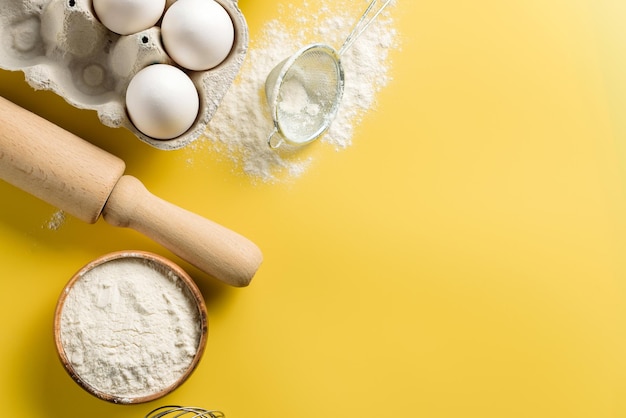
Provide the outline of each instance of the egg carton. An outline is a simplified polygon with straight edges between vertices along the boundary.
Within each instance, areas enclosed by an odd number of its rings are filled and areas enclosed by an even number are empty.
[[[158,149],[171,150],[182,148],[201,136],[212,118],[225,94],[239,72],[247,52],[249,36],[246,21],[237,4],[237,0],[216,0],[230,15],[235,31],[234,44],[227,58],[218,66],[206,71],[194,71],[184,70],[191,78],[199,93],[200,103],[199,115],[189,130],[180,136],[169,140],[159,140],[146,136],[135,127],[129,118],[125,106],[125,92],[132,77],[139,71],[149,65],[159,63],[175,65],[165,51],[161,41],[159,22],[155,26],[140,32],[124,36],[111,32],[96,18],[91,0],[0,0],[0,68],[12,71],[22,71],[28,84],[35,89],[52,90],[76,108],[95,110],[104,125],[115,128],[124,127],[134,133],[142,141]],[[167,8],[176,0],[167,0]]]

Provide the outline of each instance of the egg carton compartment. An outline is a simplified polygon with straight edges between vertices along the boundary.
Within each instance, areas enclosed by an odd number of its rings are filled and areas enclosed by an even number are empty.
[[[201,136],[240,69],[247,53],[249,35],[245,19],[239,8],[236,0],[215,0],[226,10],[232,21],[235,33],[233,46],[227,58],[214,68],[204,71],[183,70],[190,77],[198,91],[200,102],[199,113],[193,125],[183,134],[172,139],[162,140],[152,138],[144,134],[134,126],[127,113],[125,103],[125,93],[131,79],[139,71],[149,65],[157,63],[175,65],[164,49],[161,39],[159,22],[151,28],[129,35],[119,35],[106,28],[96,17],[91,0],[0,0],[0,68],[12,71],[22,71],[28,84],[35,89],[52,90],[76,108],[94,110],[103,124],[113,128],[123,127],[131,131],[141,140],[158,149],[169,150],[182,148]],[[177,0],[167,0],[166,9],[172,4]]]

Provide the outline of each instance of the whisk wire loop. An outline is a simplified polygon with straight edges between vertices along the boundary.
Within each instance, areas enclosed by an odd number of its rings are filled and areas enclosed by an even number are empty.
[[[369,26],[393,0],[386,0],[376,11],[372,11],[378,2],[378,0],[372,0],[357,22],[339,50],[339,55],[341,55],[351,47],[354,43],[365,31]]]
[[[222,412],[214,410],[209,410],[197,407],[189,407],[174,405],[168,405],[159,407],[153,410],[146,415],[145,418],[161,418],[165,417],[176,418],[186,416],[189,418],[224,418],[225,416]]]

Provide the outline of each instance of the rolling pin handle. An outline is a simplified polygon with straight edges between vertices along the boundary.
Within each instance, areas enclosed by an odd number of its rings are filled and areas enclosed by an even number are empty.
[[[243,287],[248,285],[262,262],[262,254],[258,247],[246,238],[226,228],[203,217],[174,205],[151,194],[139,180],[131,176],[123,175],[114,188],[104,208],[102,215],[106,222],[114,226],[128,227],[144,234],[206,273],[232,286]]]

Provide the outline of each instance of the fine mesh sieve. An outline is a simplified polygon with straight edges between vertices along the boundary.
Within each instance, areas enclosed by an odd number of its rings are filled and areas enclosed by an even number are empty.
[[[338,51],[326,44],[316,43],[304,47],[274,67],[265,81],[265,93],[272,117],[274,126],[268,138],[268,143],[271,148],[277,148],[284,143],[292,145],[303,145],[317,139],[329,128],[337,113],[344,92],[344,70],[340,58],[392,0],[387,0],[375,11],[378,0],[372,0]]]

